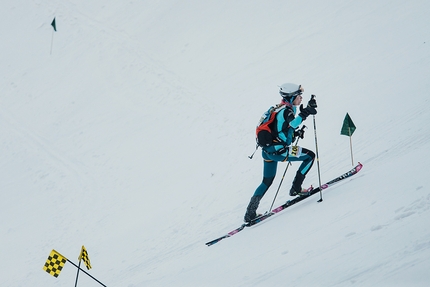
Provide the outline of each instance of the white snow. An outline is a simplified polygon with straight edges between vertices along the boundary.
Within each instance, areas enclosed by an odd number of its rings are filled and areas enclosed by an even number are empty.
[[[302,1],[153,1],[15,0],[2,3],[0,11],[1,35],[0,56],[0,178],[1,286],[72,286],[77,270],[68,262],[57,279],[41,269],[54,248],[75,263],[83,244],[87,248],[93,268],[88,272],[108,286],[430,286],[430,186],[428,182],[430,83],[430,2],[422,0]],[[304,103],[313,94],[317,95],[318,111],[316,118],[322,182],[327,181],[351,169],[349,138],[339,133],[347,111],[357,127],[353,139],[354,159],[363,163],[363,170],[351,179],[325,191],[322,204],[315,196],[273,217],[263,224],[243,231],[210,247],[204,244],[239,226],[250,198],[261,180],[262,161],[259,151],[252,161],[247,156],[253,153],[255,124],[266,109],[279,101],[278,84],[292,82],[305,86]],[[278,176],[261,203],[259,211],[264,213],[270,206],[286,164],[279,164]],[[288,171],[275,205],[286,202],[293,175],[298,167],[297,162]],[[305,123],[309,127],[300,145],[315,150],[314,127],[310,117]],[[82,272],[77,286],[101,286]],[[306,180],[305,185],[318,185],[317,168],[315,164]],[[55,16],[58,31],[54,33],[50,24]]]

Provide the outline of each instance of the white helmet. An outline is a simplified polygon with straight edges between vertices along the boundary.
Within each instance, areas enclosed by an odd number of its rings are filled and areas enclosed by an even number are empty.
[[[304,91],[303,87],[300,85],[295,84],[291,83],[284,83],[284,84],[280,86],[280,93],[283,98],[289,101],[294,100],[295,97],[302,94]]]

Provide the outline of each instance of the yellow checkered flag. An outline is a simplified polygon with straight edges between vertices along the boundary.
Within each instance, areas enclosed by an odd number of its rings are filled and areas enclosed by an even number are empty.
[[[83,260],[88,270],[90,270],[92,268],[91,265],[90,260],[88,256],[88,253],[84,246],[82,246],[81,252],[79,258],[78,256],[78,260]]]
[[[59,253],[53,249],[50,254],[43,268],[46,272],[55,277],[58,277],[65,264],[67,260],[67,258],[66,258]]]

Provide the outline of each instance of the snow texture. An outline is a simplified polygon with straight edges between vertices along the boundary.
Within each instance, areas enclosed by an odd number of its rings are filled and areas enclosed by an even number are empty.
[[[41,270],[53,248],[76,263],[82,245],[86,246],[93,268],[89,273],[108,286],[430,286],[430,192],[428,165],[430,145],[430,80],[430,2],[422,0],[302,1],[153,1],[16,0],[3,2],[0,10],[1,52],[0,78],[0,180],[1,286],[72,286],[77,270],[68,262],[57,279]],[[261,180],[262,160],[258,152],[252,161],[247,158],[255,148],[255,126],[260,116],[268,107],[279,102],[278,86],[286,82],[301,84],[305,88],[304,103],[315,93],[318,103],[317,132],[322,182],[327,181],[351,169],[349,137],[339,135],[344,116],[349,113],[357,128],[352,138],[354,159],[363,163],[363,170],[352,178],[325,191],[322,204],[314,196],[262,223],[210,247],[204,244],[239,226],[250,198]],[[259,211],[264,213],[270,206],[286,164],[281,163],[274,183],[261,202]],[[274,206],[285,203],[297,163],[288,171]],[[305,123],[308,127],[302,146],[315,150],[314,126],[311,116]],[[314,165],[304,185],[318,185],[318,166]],[[101,286],[82,272],[77,286]],[[50,25],[55,16],[57,32]]]

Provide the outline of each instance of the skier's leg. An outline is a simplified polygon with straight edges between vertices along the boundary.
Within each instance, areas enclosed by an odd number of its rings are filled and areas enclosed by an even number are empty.
[[[263,170],[263,179],[261,183],[257,188],[255,191],[254,196],[258,196],[263,197],[266,192],[273,182],[274,179],[276,175],[277,167],[277,162],[272,160],[264,159]]]
[[[312,166],[315,158],[315,156],[314,152],[304,148],[300,148],[296,153],[292,154],[290,154],[289,161],[302,161],[302,162],[299,168],[293,181],[292,186],[290,192],[290,196],[294,196],[298,194],[302,191],[302,184],[305,178],[307,173],[308,173]]]
[[[264,159],[263,175],[263,179],[260,185],[258,186],[250,200],[246,213],[244,217],[245,222],[249,222],[257,216],[256,211],[259,205],[261,199],[264,195],[273,182],[276,174],[277,166],[277,162],[268,159]]]

